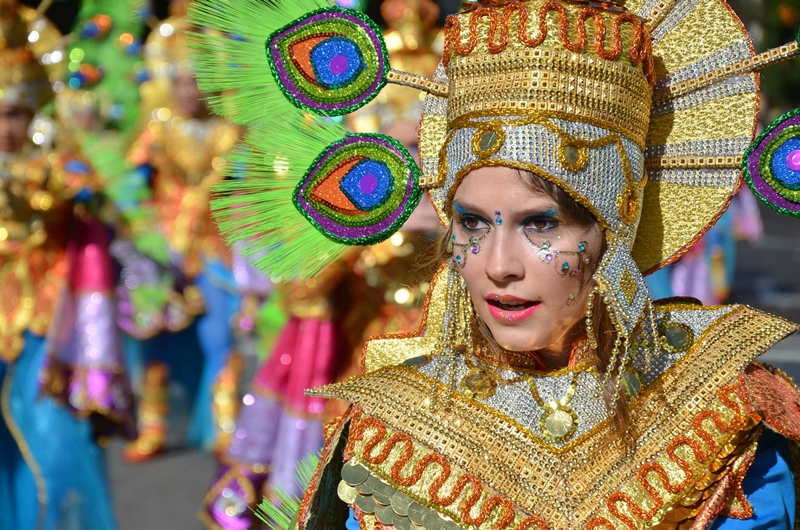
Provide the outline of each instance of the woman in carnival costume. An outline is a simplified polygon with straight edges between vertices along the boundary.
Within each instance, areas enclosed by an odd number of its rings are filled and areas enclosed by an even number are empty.
[[[758,68],[799,54],[797,42],[757,55],[743,26],[724,0],[631,0],[624,2],[485,0],[446,21],[443,63],[432,79],[391,69],[378,30],[360,14],[312,1],[272,3],[202,0],[190,14],[198,24],[243,35],[244,39],[198,38],[198,72],[204,87],[239,89],[213,104],[234,120],[273,118],[254,127],[234,160],[250,164],[246,176],[220,189],[221,228],[235,241],[243,241],[268,273],[312,275],[349,245],[375,243],[400,227],[427,188],[448,232],[440,250],[445,262],[432,281],[422,327],[417,334],[375,338],[364,348],[364,375],[311,391],[312,396],[349,400],[350,410],[326,428],[326,447],[292,524],[300,528],[493,528],[792,528],[796,515],[790,447],[800,440],[799,393],[789,378],[755,360],[798,326],[745,306],[704,306],[682,299],[653,301],[642,276],[678,259],[721,215],[745,178],[760,197],[784,213],[799,213],[800,111],[784,116],[752,144],[758,109]],[[282,138],[294,120],[352,112],[388,82],[415,86],[428,93],[420,128],[421,172],[399,143],[385,136],[351,134],[323,119],[291,150]],[[289,172],[276,176],[268,162],[279,151],[288,159]],[[285,252],[260,255],[265,247],[276,245]]]
[[[125,449],[124,458],[132,462],[148,460],[166,448],[169,416],[188,421],[185,444],[217,451],[226,445],[235,419],[241,361],[234,351],[234,318],[240,307],[240,289],[232,269],[232,254],[222,242],[209,214],[209,191],[221,177],[222,157],[238,140],[239,129],[224,119],[209,114],[188,59],[187,34],[191,26],[184,17],[189,1],[175,0],[170,5],[170,16],[153,29],[144,47],[145,61],[153,79],[142,85],[143,106],[153,114],[130,153],[129,162],[138,168],[150,191],[143,204],[156,212],[157,228],[166,236],[170,257],[166,264],[146,258],[132,245],[120,248],[128,311],[124,312],[121,324],[130,335],[143,341],[128,349],[133,354],[139,347],[143,369],[139,410],[140,436]]]
[[[236,432],[221,459],[221,464],[198,516],[211,529],[251,528],[257,520],[252,510],[264,497],[273,498],[276,490],[295,495],[302,493],[302,487],[294,481],[296,469],[304,458],[318,453],[324,445],[323,424],[342,413],[347,404],[304,395],[304,389],[342,380],[361,371],[361,349],[368,337],[378,333],[407,333],[417,330],[431,271],[422,271],[418,262],[420,249],[432,247],[439,222],[429,201],[420,206],[401,232],[380,244],[351,251],[313,279],[284,282],[276,288],[285,313],[289,318],[267,360],[258,370],[238,418]],[[433,31],[439,8],[431,1],[389,0],[382,5],[382,13],[389,26],[386,36],[391,61],[428,75],[433,74],[441,56],[428,47],[440,31]],[[416,149],[416,126],[422,106],[416,90],[407,87],[395,86],[381,94],[381,98],[349,117],[354,129],[363,132],[390,128],[409,148]],[[308,125],[300,122],[294,134],[301,139]]]
[[[53,66],[53,77],[64,51],[57,48],[62,36],[33,10],[8,1],[0,4],[0,24],[3,46],[0,52],[0,153],[3,186],[0,195],[0,268],[2,291],[0,295],[0,364],[3,420],[0,435],[0,528],[114,529],[116,525],[109,495],[103,451],[97,441],[116,433],[132,436],[132,396],[124,373],[121,346],[115,323],[112,264],[108,252],[109,233],[92,214],[97,199],[97,182],[88,165],[73,153],[50,145],[44,131],[53,132],[53,122],[34,116],[52,97],[51,80],[41,63]]]

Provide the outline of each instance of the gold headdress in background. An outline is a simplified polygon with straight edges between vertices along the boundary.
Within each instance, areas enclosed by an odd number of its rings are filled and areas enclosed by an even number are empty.
[[[425,76],[432,76],[440,62],[442,54],[443,34],[440,28],[435,27],[439,11],[438,6],[431,0],[384,0],[381,6],[381,13],[388,26],[384,36],[391,64],[396,69]],[[399,122],[419,122],[422,109],[422,94],[414,88],[390,84],[385,87],[372,103],[347,116],[348,127],[355,132],[377,132],[386,129]]]
[[[54,98],[52,83],[58,80],[62,70],[63,52],[60,48],[61,36],[57,29],[35,10],[28,7],[19,5],[13,0],[1,0],[0,5],[0,101],[26,106],[35,112]]]

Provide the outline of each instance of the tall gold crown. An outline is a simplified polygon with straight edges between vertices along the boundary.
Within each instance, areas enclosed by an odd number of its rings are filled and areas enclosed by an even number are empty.
[[[575,199],[594,213],[603,227],[633,246],[645,188],[644,153],[649,127],[655,70],[651,37],[644,20],[616,5],[552,0],[513,1],[497,0],[469,5],[465,12],[448,18],[445,28],[444,58],[438,77],[447,79],[446,97],[431,95],[421,127],[420,142],[423,170],[444,221],[450,217],[449,203],[462,178],[472,170],[485,165],[504,165],[528,170],[565,188]]]
[[[528,2],[489,2],[494,8],[475,3],[464,13],[449,18],[445,27],[444,63],[450,80],[448,120],[453,122],[464,116],[488,112],[544,111],[562,113],[572,119],[586,119],[630,136],[643,148],[648,128],[654,68],[650,35],[643,20],[632,14],[615,8],[606,10],[578,3],[569,4],[555,0]]]

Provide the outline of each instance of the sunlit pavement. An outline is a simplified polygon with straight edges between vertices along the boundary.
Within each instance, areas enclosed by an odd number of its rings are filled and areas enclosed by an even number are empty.
[[[153,461],[133,466],[121,462],[122,443],[116,443],[109,450],[109,467],[116,512],[121,530],[199,530],[205,528],[195,516],[216,467],[214,460],[210,455],[197,451],[169,451]]]
[[[178,440],[183,434],[181,424],[172,429],[168,450],[150,462],[133,465],[124,463],[121,458],[123,443],[118,441],[112,444],[108,452],[108,464],[112,493],[120,530],[202,530],[206,527],[197,519],[197,513],[217,467],[215,459],[209,454],[201,451],[180,449]],[[240,344],[239,350],[246,354],[243,380],[250,384],[258,365],[258,361],[250,347]]]
[[[204,527],[195,517],[217,465],[210,455],[196,451],[169,451],[154,461],[132,467],[120,461],[121,443],[111,446],[109,453],[109,464],[112,488],[121,530],[200,530]],[[764,209],[764,219],[767,236],[755,243],[743,243],[739,246],[737,275],[732,294],[732,302],[748,304],[800,323],[800,224],[800,220],[785,218]],[[800,381],[800,336],[795,334],[777,345],[761,359],[782,369]]]

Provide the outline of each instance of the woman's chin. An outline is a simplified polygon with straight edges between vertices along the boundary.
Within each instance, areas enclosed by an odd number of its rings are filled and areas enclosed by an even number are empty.
[[[531,341],[529,333],[508,333],[507,330],[498,330],[498,333],[493,333],[495,340],[501,348],[508,351],[521,352],[535,351],[538,349],[539,345]]]

